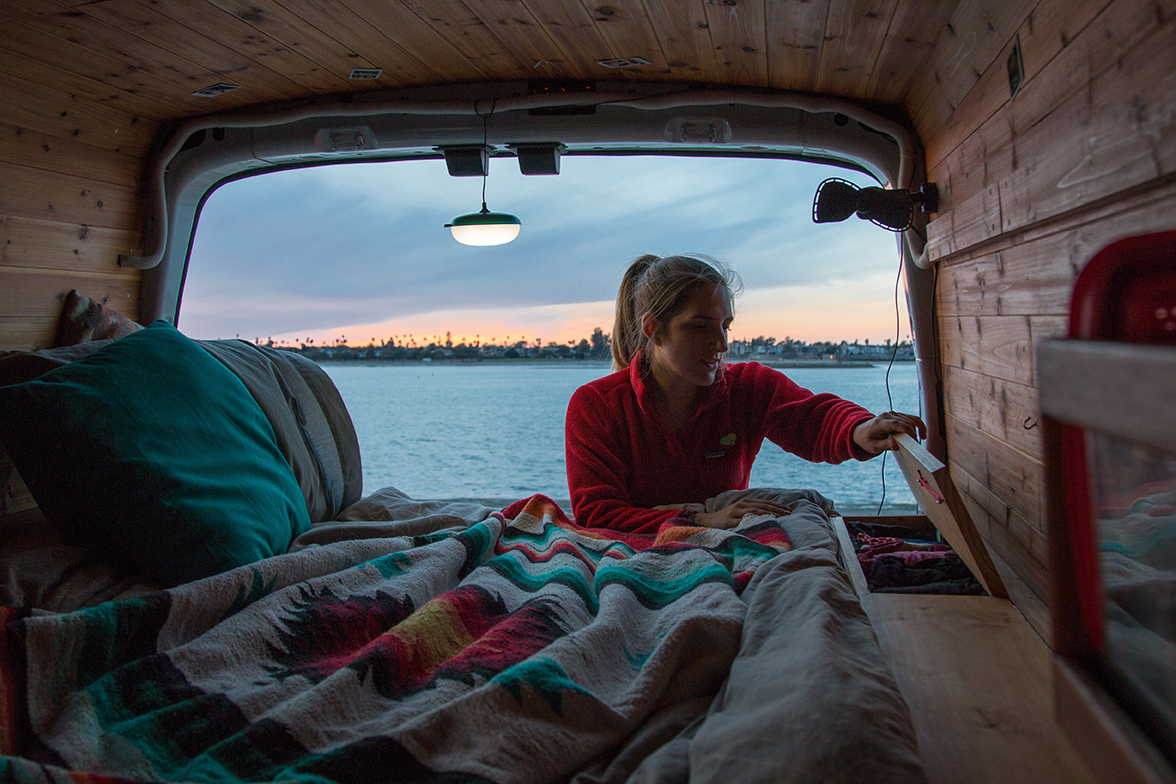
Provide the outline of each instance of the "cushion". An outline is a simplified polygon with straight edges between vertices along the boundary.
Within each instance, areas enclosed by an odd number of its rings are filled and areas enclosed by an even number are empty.
[[[107,307],[104,303],[82,295],[76,290],[72,290],[65,298],[59,319],[53,347],[71,346],[95,341],[120,338],[142,329],[141,325]]]
[[[109,340],[88,342],[55,348],[29,351],[17,350],[0,350],[0,386],[20,383],[34,379],[56,368],[61,367],[91,354],[109,344]]]
[[[305,501],[289,466],[276,445],[272,427],[241,381],[204,349],[161,320],[35,380],[0,388],[0,440],[47,518],[77,535],[79,543],[101,549],[105,555],[162,585],[173,585],[207,576],[286,551],[292,539],[310,527]]]

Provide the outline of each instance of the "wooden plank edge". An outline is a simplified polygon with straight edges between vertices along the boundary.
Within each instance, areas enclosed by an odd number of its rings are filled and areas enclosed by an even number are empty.
[[[1120,784],[1170,784],[1176,780],[1176,773],[1163,759],[1160,754],[1090,677],[1063,657],[1055,656],[1053,669],[1055,712],[1058,721],[1074,747],[1100,780]]]
[[[836,534],[839,547],[839,555],[843,566],[848,573],[852,584],[859,598],[869,595],[870,591],[865,576],[857,559],[855,550],[852,544],[844,518],[839,516],[832,518],[833,527]]]
[[[984,542],[975,527],[960,496],[956,490],[945,465],[932,455],[915,440],[902,433],[894,438],[899,447],[898,458],[900,466],[913,494],[925,504],[929,495],[934,505],[943,509],[936,516],[930,508],[924,510],[940,532],[981,583],[990,596],[1007,599],[1008,593],[989,555]]]

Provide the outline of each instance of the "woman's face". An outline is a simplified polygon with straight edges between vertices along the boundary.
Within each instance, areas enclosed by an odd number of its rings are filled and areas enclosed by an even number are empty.
[[[654,376],[665,389],[686,382],[695,386],[707,386],[714,383],[723,356],[728,349],[727,336],[733,317],[729,295],[724,287],[700,283],[691,288],[684,308],[662,325],[648,318],[643,322],[643,330],[650,339],[650,361]]]

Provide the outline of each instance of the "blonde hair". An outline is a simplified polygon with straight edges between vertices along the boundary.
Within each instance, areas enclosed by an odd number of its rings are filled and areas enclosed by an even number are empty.
[[[660,257],[648,254],[634,260],[623,275],[617,297],[615,320],[611,344],[614,370],[626,368],[649,339],[642,330],[642,321],[647,314],[655,321],[659,329],[684,308],[693,288],[701,284],[722,287],[732,304],[742,286],[739,276],[721,261],[707,257],[681,256]]]

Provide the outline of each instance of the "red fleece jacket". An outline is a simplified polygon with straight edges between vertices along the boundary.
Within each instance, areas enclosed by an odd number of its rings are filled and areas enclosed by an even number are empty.
[[[790,452],[813,462],[839,463],[850,458],[865,459],[872,457],[852,441],[854,427],[873,416],[866,409],[829,393],[813,394],[778,371],[753,362],[726,365],[724,374],[704,390],[705,397],[695,414],[676,435],[669,430],[656,411],[639,356],[625,369],[580,387],[571,397],[565,422],[567,474],[576,524],[636,533],[656,533],[661,524],[679,515],[675,510],[655,510],[655,506],[702,502],[726,490],[747,489],[751,467],[765,437]]]

